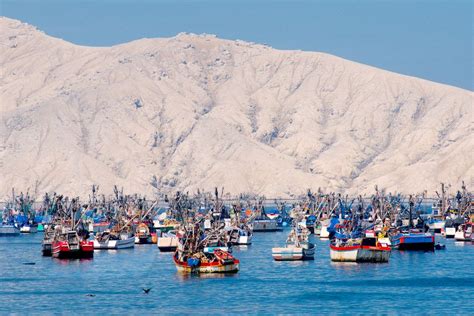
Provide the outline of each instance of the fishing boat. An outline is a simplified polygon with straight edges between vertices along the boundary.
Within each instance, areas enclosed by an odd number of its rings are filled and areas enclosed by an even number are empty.
[[[54,241],[55,231],[52,226],[49,226],[47,230],[45,231],[42,243],[42,252],[43,256],[52,256],[52,246]]]
[[[392,236],[391,241],[393,247],[399,250],[434,250],[435,242],[435,238],[432,233],[420,231],[419,229],[410,229],[410,230],[397,233]]]
[[[37,233],[38,231],[38,225],[36,224],[26,224],[20,227],[20,232],[23,233]]]
[[[436,234],[440,234],[444,232],[445,230],[445,221],[440,219],[433,218],[428,221],[429,230]]]
[[[97,234],[93,241],[94,249],[120,249],[133,248],[135,245],[135,237],[133,234],[126,232],[119,232],[105,231],[105,232]]]
[[[54,258],[65,259],[71,259],[92,258],[94,253],[94,245],[93,241],[89,241],[79,237],[78,233],[74,230],[66,230],[65,232],[61,232],[56,235],[54,240],[52,244],[52,255]]]
[[[446,227],[445,230],[445,238],[452,239],[450,238],[455,238],[456,231],[456,227]]]
[[[320,226],[319,231],[319,237],[322,239],[328,239],[330,235],[330,233],[328,229],[330,225],[330,219],[326,219],[322,221],[321,221],[319,225]]]
[[[250,245],[252,242],[252,231],[248,229],[239,228],[239,227],[232,226],[230,227],[226,227],[225,229],[227,236],[227,242],[231,244],[232,245]]]
[[[314,231],[314,235],[319,236],[321,235],[321,227],[322,229],[321,223],[320,221],[316,221]]]
[[[259,218],[254,220],[252,225],[253,231],[254,232],[273,232],[282,230],[282,228],[278,226],[278,221],[275,219],[263,218]]]
[[[459,226],[456,232],[454,237],[456,241],[474,241],[474,234],[473,230],[474,224],[473,222],[469,222]]]
[[[436,234],[440,234],[440,233],[444,232],[446,223],[445,220],[444,208],[445,208],[443,200],[434,203],[432,207],[432,212],[427,223],[430,230],[431,231]],[[444,191],[444,187],[442,187],[442,191]]]
[[[17,225],[13,224],[3,223],[4,224],[0,224],[0,236],[6,236],[4,237],[11,236],[17,236],[20,234],[20,230]]]
[[[215,220],[208,228],[204,229],[204,217],[196,217],[195,213],[184,210],[180,202],[180,196],[177,195],[175,208],[179,213],[179,218],[183,218],[183,223],[179,230],[178,246],[173,256],[173,260],[178,271],[186,273],[236,273],[239,269],[240,261],[232,255],[226,240],[225,222]],[[222,210],[216,188],[216,203],[214,208],[210,210],[208,216],[218,218],[211,213],[217,213],[216,210]]]
[[[310,260],[314,260],[315,249],[315,245],[312,243],[307,241],[301,242],[291,242],[287,242],[286,247],[278,247],[272,248],[272,256],[275,261],[289,261]]]
[[[310,233],[313,234],[315,233],[316,217],[316,216],[312,215],[308,215],[305,220],[305,225],[308,230],[309,228]]]
[[[272,256],[275,261],[289,261],[310,260],[314,259],[315,248],[314,244],[310,243],[306,243],[299,246],[293,245],[288,245],[285,247],[280,248],[276,247],[277,248],[272,248]]]
[[[109,227],[110,226],[110,222],[99,222],[95,223],[90,223],[89,226],[89,232],[94,233],[102,233],[106,231]]]
[[[178,245],[178,238],[175,231],[169,231],[167,232],[162,232],[160,236],[158,237],[157,241],[157,245],[158,249],[162,252],[172,252],[176,250]]]
[[[311,235],[311,231],[307,228],[304,222],[305,215],[301,210],[292,212],[293,222],[292,228],[287,238],[285,247],[278,247],[272,248],[272,256],[275,261],[286,261],[309,260],[314,260],[315,245],[309,241],[309,236]]]
[[[178,271],[188,273],[238,273],[240,261],[232,256],[230,253],[216,248],[212,253],[201,253],[201,255],[187,256],[181,256],[179,251],[176,251],[173,257],[174,262]]]
[[[153,243],[152,237],[153,239],[153,237],[147,224],[145,223],[139,223],[135,230],[135,243],[138,244],[148,244]]]
[[[416,203],[414,196],[410,195],[408,201],[408,208],[406,211],[408,218],[401,221],[404,226],[403,226],[390,233],[391,238],[392,247],[399,250],[420,250],[433,251],[435,246],[435,237],[433,232],[425,232],[425,226],[420,216],[414,221],[415,204],[418,204],[418,210],[421,202]]]
[[[332,261],[339,262],[366,262],[381,263],[388,262],[391,252],[391,248],[387,245],[378,243],[376,238],[372,237],[363,237],[365,238],[343,240],[339,239],[332,241],[330,245],[330,257]]]
[[[172,218],[167,218],[167,213],[163,213],[158,216],[158,219],[154,220],[153,223],[155,230],[158,231],[165,232],[165,233],[175,229],[175,228],[179,226],[179,222],[176,220]]]
[[[20,229],[16,222],[15,221],[12,210],[8,209],[4,210],[0,210],[0,236],[6,236],[4,237],[13,236],[18,236],[20,233]]]
[[[259,201],[259,204],[256,206],[254,211],[249,210],[245,211],[249,214],[253,214],[249,218],[249,223],[251,223],[251,228],[253,232],[273,232],[282,230],[283,228],[278,225],[278,218],[280,214],[276,212],[266,212],[263,205],[263,201]]]

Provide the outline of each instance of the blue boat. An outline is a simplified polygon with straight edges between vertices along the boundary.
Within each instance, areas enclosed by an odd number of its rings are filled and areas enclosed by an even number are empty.
[[[399,250],[424,250],[433,251],[435,246],[435,238],[432,233],[426,232],[426,233],[416,229],[413,229],[406,232],[400,232],[399,234],[392,236],[391,241],[393,247]]]
[[[435,238],[434,233],[429,232],[425,232],[425,226],[424,222],[421,222],[422,225],[416,225],[422,227],[414,228],[413,221],[413,211],[415,204],[414,198],[410,195],[409,199],[408,210],[408,216],[409,214],[408,223],[408,227],[401,228],[398,234],[392,235],[391,239],[392,247],[401,250],[417,250],[434,251],[435,243]],[[418,206],[419,208],[420,204],[419,202]]]

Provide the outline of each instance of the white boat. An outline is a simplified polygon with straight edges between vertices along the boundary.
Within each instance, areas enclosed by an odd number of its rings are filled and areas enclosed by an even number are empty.
[[[107,232],[103,232],[105,233],[100,234],[98,238],[94,239],[94,249],[120,249],[133,248],[135,245],[135,238],[133,235],[126,233],[119,234],[118,236],[112,235]]]
[[[23,233],[37,233],[38,229],[38,226],[36,225],[30,225],[26,224],[20,228],[20,232]]]
[[[470,223],[466,223],[459,226],[457,232],[456,230],[455,237],[454,237],[456,241],[473,241],[474,239],[474,234],[473,229],[474,223],[468,222]]]
[[[20,234],[20,230],[16,225],[10,224],[0,224],[0,236],[16,236]]]
[[[446,227],[445,230],[445,237],[448,238],[453,238],[455,237],[456,229],[455,227]]]
[[[252,242],[252,234],[246,234],[248,233],[244,231],[245,234],[241,235],[239,235],[238,245],[250,245]]]
[[[315,251],[315,245],[309,242],[309,237],[311,233],[309,229],[305,227],[302,227],[297,221],[297,225],[293,226],[287,238],[286,247],[280,247],[272,248],[272,256],[275,261],[285,261],[308,260],[313,260]]]
[[[428,225],[430,230],[434,232],[435,233],[440,233],[444,231],[445,227],[445,221],[443,220],[432,219],[434,220],[430,221]]]
[[[250,245],[252,242],[252,233],[250,229],[246,230],[238,227],[226,227],[227,240],[230,244],[235,245]]]
[[[161,233],[161,236],[158,237],[157,242],[157,246],[161,252],[171,252],[175,251],[178,246],[178,244],[179,240],[174,231],[170,231],[166,233]]]
[[[328,222],[324,222],[321,224],[321,228],[320,233],[319,235],[321,239],[328,239],[330,234],[329,233],[328,229],[329,225],[329,220]]]
[[[287,261],[310,260],[314,259],[315,248],[314,244],[310,243],[301,243],[299,246],[295,245],[288,245],[285,247],[280,247],[272,248],[272,256],[275,261]]]
[[[341,262],[388,262],[391,252],[391,248],[385,245],[378,244],[375,238],[364,238],[361,240],[350,240],[345,243],[339,243],[338,240],[335,242],[330,244],[330,257],[332,261]]]

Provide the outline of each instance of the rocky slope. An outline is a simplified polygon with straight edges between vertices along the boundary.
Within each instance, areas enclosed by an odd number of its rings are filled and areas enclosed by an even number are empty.
[[[269,196],[286,196],[316,187],[349,192],[371,191],[375,183],[391,191],[409,192],[435,189],[441,180],[457,186],[462,179],[472,186],[474,173],[473,92],[401,75],[316,52],[282,51],[258,44],[220,39],[209,35],[180,34],[173,38],[143,39],[112,47],[82,47],[51,37],[26,24],[7,18],[0,18],[0,99],[1,103],[0,137],[0,196],[7,195],[12,187],[39,192],[56,190],[69,194],[85,195],[93,183],[100,184],[102,192],[110,192],[113,183],[124,187],[125,191],[153,193],[156,189],[167,190],[224,187],[226,191],[234,193],[251,191]]]

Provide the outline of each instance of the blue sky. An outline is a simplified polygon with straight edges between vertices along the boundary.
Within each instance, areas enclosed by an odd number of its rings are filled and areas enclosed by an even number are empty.
[[[147,1],[131,0],[84,0],[80,1],[64,0],[0,0],[1,15],[22,20],[36,26],[51,35],[82,45],[106,46],[145,37],[170,37],[180,32],[211,33],[223,38],[244,40],[268,44],[278,49],[296,49],[325,52],[355,61],[397,72],[473,90],[472,40],[473,36],[473,1],[449,0],[414,0],[370,1],[366,0],[324,1],[295,0],[291,1],[275,0],[244,0],[240,1],[226,0],[188,1],[168,0]]]

